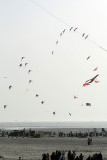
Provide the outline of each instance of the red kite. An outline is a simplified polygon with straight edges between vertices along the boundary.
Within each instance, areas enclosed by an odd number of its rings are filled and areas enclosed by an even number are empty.
[[[79,97],[74,96],[74,100],[75,99]]]
[[[93,71],[95,71],[99,68],[97,66]]]
[[[96,79],[99,74],[97,74],[97,75],[93,77],[93,78],[86,81],[83,85],[84,87],[88,85],[90,85],[90,83],[91,83]],[[100,81],[95,81],[95,83],[98,83]]]
[[[85,82],[83,85],[84,87],[88,85],[90,85],[90,84]]]
[[[101,82],[99,81],[95,81],[95,83]]]
[[[91,83],[96,79],[99,74],[97,74],[97,75],[93,77],[93,78],[86,81],[87,83]]]

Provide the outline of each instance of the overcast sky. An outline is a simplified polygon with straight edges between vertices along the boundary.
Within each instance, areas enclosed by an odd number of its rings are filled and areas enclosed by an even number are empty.
[[[0,0],[0,122],[15,121],[107,121],[107,52],[105,51],[107,48],[107,0],[50,0]],[[96,80],[101,82],[97,83],[93,82],[90,86],[82,87],[86,80],[92,78],[99,73],[99,75]],[[80,36],[84,33],[89,36],[86,40]],[[60,34],[66,28],[65,32],[60,38]],[[86,103],[91,103],[91,106],[86,106]],[[74,33],[74,28],[78,27],[78,28]],[[98,67],[97,71],[92,71],[97,67]],[[28,74],[28,70],[32,70],[33,71]],[[71,30],[70,32],[70,27],[75,27]],[[21,61],[21,57],[26,57]],[[29,80],[33,81],[29,85]],[[79,98],[74,99],[74,95]],[[54,111],[57,115],[52,115]],[[58,39],[58,45],[55,44]],[[87,60],[88,55],[91,57]],[[9,90],[10,85],[13,87]],[[18,66],[22,63],[22,67]],[[29,64],[25,67],[25,63]],[[40,103],[44,100],[44,104]],[[3,105],[7,105],[5,109]],[[37,93],[39,96],[35,97]],[[52,56],[52,51],[54,52]],[[71,113],[71,116],[68,114]]]

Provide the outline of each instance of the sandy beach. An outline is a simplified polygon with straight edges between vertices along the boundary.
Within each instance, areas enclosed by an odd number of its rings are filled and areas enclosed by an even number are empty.
[[[76,151],[77,156],[78,155],[82,152],[84,156],[84,160],[90,155],[94,155],[92,154],[101,152],[103,156],[104,160],[107,160],[107,138],[105,137],[93,137],[93,144],[88,146],[87,143],[87,138],[68,137],[52,137],[34,138],[27,138],[29,137],[21,138],[16,138],[0,137],[0,155],[1,155],[5,158],[0,158],[3,159],[17,159],[21,156],[24,159],[31,160],[29,159],[41,160],[42,158],[42,154],[47,152],[50,154],[54,151],[58,150],[62,151],[63,150],[65,151],[65,155],[67,155],[67,151],[69,150],[74,151],[72,150]]]

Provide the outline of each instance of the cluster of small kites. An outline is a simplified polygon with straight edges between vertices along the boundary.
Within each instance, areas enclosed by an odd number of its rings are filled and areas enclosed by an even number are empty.
[[[96,80],[99,75],[100,74],[96,74],[95,76],[88,80],[87,79],[83,85],[83,87],[85,87],[89,85],[92,85],[90,84],[94,82],[97,83],[101,82]],[[73,31],[74,32],[78,30],[78,27],[73,28],[75,27],[70,27],[69,32]],[[84,33],[80,35],[82,36],[81,37],[85,39],[86,40],[87,39],[89,35],[88,35]],[[60,39],[63,35],[67,30],[68,29],[64,29],[60,34]],[[86,106],[91,106],[91,103],[86,103]],[[94,70],[93,68],[93,71],[97,71],[98,69],[98,68],[97,66]],[[58,39],[56,42],[56,45],[58,45],[59,41]],[[89,60],[91,56],[88,56],[86,60]],[[74,95],[74,99],[77,99],[79,97],[75,96]],[[53,56],[54,53],[54,50],[51,52]],[[55,112],[52,113],[55,115]],[[71,113],[68,114],[71,116]],[[82,103],[82,105],[83,105],[83,104]]]
[[[91,85],[91,83],[95,82],[96,83],[100,82],[95,79],[100,75],[98,74],[96,75],[90,79],[86,81],[85,82],[83,85],[83,87],[85,87],[89,85]],[[27,67],[29,63],[25,62],[24,63],[24,59],[27,57],[21,57],[21,61],[19,65],[19,67]],[[84,32],[82,35],[82,39],[84,37],[86,40],[88,37],[88,35],[84,35],[86,34]],[[78,28],[79,27],[73,28],[72,26],[69,30],[69,31],[73,30],[75,32]],[[60,36],[61,38],[66,31],[66,29],[64,29],[60,34]],[[28,76],[32,71],[30,68],[28,71]],[[9,87],[9,90],[11,90],[13,86],[11,84]],[[86,106],[91,106],[91,103],[86,103]],[[29,84],[33,82],[33,80],[29,79]],[[97,67],[92,71],[97,71],[98,67]],[[77,99],[79,97],[75,96],[74,95],[74,99]],[[57,39],[56,44],[57,45],[58,45],[59,41]],[[36,94],[35,97],[39,97],[39,94]],[[44,102],[42,99],[41,104],[44,104]],[[4,105],[4,110],[7,106],[8,105]],[[54,53],[54,49],[52,52],[52,56]],[[89,57],[88,55],[87,60],[89,60],[90,56]],[[54,111],[53,114],[54,115],[57,113]],[[68,114],[71,116],[71,113]],[[6,78],[8,77],[3,77]]]
[[[21,57],[21,61],[19,65],[20,69],[21,67],[25,67],[26,68],[27,67],[29,63],[28,62],[24,62],[24,59],[26,59],[26,57]],[[34,80],[29,79],[28,83],[31,84],[33,81]],[[30,69],[26,72],[28,72],[28,75],[33,71]],[[9,85],[9,90],[10,90],[14,87],[12,85]],[[37,94],[36,93],[35,97],[39,97],[41,95]],[[41,104],[44,104],[44,100],[41,100]],[[7,105],[6,103],[4,106],[4,109],[6,109]],[[25,90],[28,91],[28,89]],[[8,77],[3,77],[6,78]]]
[[[23,59],[27,58],[26,57],[22,57],[21,60],[21,64],[20,62],[19,67],[25,66],[25,67],[30,63],[25,62],[23,65]],[[30,68],[28,71],[28,76],[32,71]],[[29,84],[33,82],[33,80],[29,79]],[[35,97],[39,97],[41,95],[37,94],[36,93]],[[41,104],[44,104],[44,101],[42,99]],[[27,89],[26,90],[27,92]]]
[[[88,80],[87,79],[83,85],[83,87],[85,87],[91,85],[91,83],[95,82],[96,83],[100,82],[96,80],[99,75],[100,74],[96,74],[95,76]],[[25,62],[26,57],[21,57],[21,60],[19,66],[20,68],[25,67],[25,68],[30,64],[27,62]],[[73,29],[73,33],[74,32],[78,30],[78,27],[74,28],[72,26],[69,30],[70,33]],[[87,36],[84,32],[81,36],[86,40],[88,38],[88,34]],[[59,37],[60,35],[60,39],[66,31],[66,29],[65,29],[60,33]],[[29,79],[28,83],[31,84],[33,81],[34,80]],[[33,71],[30,69],[26,72],[28,72],[28,75]],[[9,89],[10,91],[13,87],[11,84],[9,87]],[[86,106],[91,106],[91,103],[86,103]],[[92,71],[97,71],[98,69],[98,67],[97,67]],[[37,94],[35,96],[36,98],[40,96],[41,95]],[[59,41],[57,39],[56,44],[58,46]],[[77,99],[79,97],[75,96],[74,95],[74,99]],[[90,58],[90,56],[88,56],[86,60],[89,60]],[[44,100],[43,101],[42,99],[41,104],[44,104]],[[4,107],[4,109],[8,106],[5,104]],[[54,110],[53,115],[56,115],[56,113]],[[52,52],[52,56],[54,53],[54,49]],[[69,116],[71,116],[71,113],[69,113]],[[6,78],[8,77],[3,77]]]

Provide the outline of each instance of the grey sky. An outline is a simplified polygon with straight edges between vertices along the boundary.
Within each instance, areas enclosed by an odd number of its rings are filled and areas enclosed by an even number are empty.
[[[58,0],[49,1],[51,0],[20,0],[16,1],[12,0],[0,0],[0,56],[1,54],[0,63],[0,121],[92,121],[106,121],[107,109],[107,100],[106,96],[107,84],[107,52],[95,45],[92,41],[106,49],[107,49],[107,39],[106,41],[107,33],[107,0]],[[96,75],[99,74],[98,79],[99,83],[93,83],[89,86],[84,87],[82,86],[85,81]],[[19,67],[19,65],[23,56],[27,58],[22,60],[23,66],[26,62],[29,63],[26,67]],[[35,2],[57,17],[55,18],[44,10],[37,6]],[[77,33],[73,31],[69,32],[70,27],[69,26],[78,27]],[[89,35],[89,39],[85,40],[79,33]],[[65,29],[66,29],[65,33],[60,38],[60,33]],[[93,105],[90,107],[85,105],[87,102]],[[57,19],[58,18],[68,24],[68,26]],[[99,68],[96,72],[92,70],[97,67]],[[86,62],[87,56],[91,56],[89,60]],[[8,89],[9,85],[14,87],[10,90]],[[3,105],[7,105],[7,109],[4,109]],[[29,85],[29,80],[34,81]],[[74,95],[79,98],[74,100]],[[56,44],[57,39],[59,43],[56,47]],[[34,98],[37,93],[39,97]],[[29,75],[28,70],[32,70]],[[51,113],[56,112],[55,116]],[[44,104],[40,103],[44,100]],[[72,116],[68,116],[70,112]],[[52,55],[52,50],[55,53]],[[2,78],[6,76],[8,78]]]

